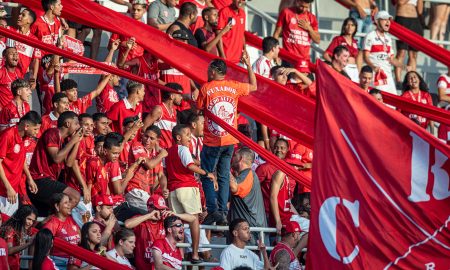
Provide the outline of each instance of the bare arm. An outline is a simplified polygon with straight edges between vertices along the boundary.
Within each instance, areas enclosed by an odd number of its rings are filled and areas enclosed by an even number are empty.
[[[166,266],[163,263],[162,254],[160,251],[153,249],[152,248],[152,253],[154,261],[155,270],[176,270],[176,269]]]
[[[152,125],[161,118],[162,114],[162,110],[161,106],[155,106],[150,114],[148,114],[144,120],[144,123],[143,130],[145,130],[150,126]]]
[[[332,59],[328,52],[325,52],[323,55],[324,60],[328,61],[329,62],[333,61],[332,60]]]
[[[285,250],[281,250],[277,252],[274,259],[274,263],[277,264],[278,264],[278,269],[289,269],[290,262],[290,258],[289,253]]]
[[[172,23],[164,24],[158,24],[156,19],[150,18],[149,17],[147,24],[161,31],[165,31],[169,28]]]
[[[270,191],[270,208],[272,212],[278,233],[281,233],[281,228],[282,226],[279,212],[278,199],[278,195],[285,176],[284,172],[278,171],[272,176],[272,179]]]
[[[82,188],[83,192],[83,200],[86,204],[90,202],[91,200],[91,189],[89,189],[83,176],[80,170],[79,164],[78,160],[75,160],[72,167],[71,168],[78,183]]]
[[[168,152],[164,149],[161,149],[161,150],[156,157],[152,158],[146,158],[142,165],[146,167],[146,169],[152,169],[156,167],[157,165],[161,163],[163,158],[167,157]]]
[[[12,203],[12,204],[16,202],[16,200],[17,192],[14,190],[6,176],[3,166],[3,159],[0,159],[0,179],[2,182],[6,190],[7,194],[7,198],[8,202]]]
[[[125,65],[126,60],[129,53],[135,44],[135,40],[134,38],[130,38],[126,43],[126,49],[122,55],[120,55],[117,65],[121,68]]]
[[[61,149],[58,149],[58,147],[47,147],[47,151],[50,156],[55,163],[59,164],[65,161],[65,160],[68,156],[70,152],[79,141],[78,135],[74,135],[72,139]]]
[[[379,67],[372,63],[372,60],[371,62],[369,55],[370,57],[370,52],[368,51],[363,51],[363,56],[364,60],[366,63],[366,64],[372,68],[374,72],[377,72],[379,69]]]
[[[174,31],[179,30],[180,30],[180,27],[177,25],[173,25],[167,29],[166,33],[171,36]]]
[[[115,213],[112,213],[109,218],[106,222],[106,226],[104,231],[102,232],[101,236],[101,240],[100,245],[103,246],[107,246],[113,230],[117,223],[117,220],[114,214]]]
[[[120,40],[118,39],[113,42],[112,41],[111,48],[109,50],[108,54],[105,59],[104,61],[108,63],[112,63],[113,57],[113,56],[115,52],[118,48],[120,44]]]
[[[28,187],[33,194],[37,193],[38,189],[36,184],[31,175],[29,171],[28,165],[27,164],[25,160],[23,170],[26,177],[26,182],[27,180]]]
[[[277,26],[273,35],[274,38],[279,39],[282,32],[282,27],[278,26]]]
[[[250,58],[246,50],[245,49],[242,58],[242,60],[246,66],[247,68],[249,81],[250,87],[249,86],[249,91],[252,92],[257,90],[257,82],[255,74],[250,63]]]
[[[156,218],[158,214],[159,216],[159,211],[157,211],[155,210],[150,213],[143,215],[131,218],[126,220],[124,226],[128,229],[132,229],[136,227],[140,224],[148,220],[152,220],[154,221],[159,220]]]
[[[203,43],[202,46],[205,51],[210,52],[213,48],[217,46],[221,40],[223,35],[227,33],[231,28],[231,25],[227,24],[223,29],[219,31],[214,39],[208,43],[206,42]]]
[[[101,94],[101,93],[104,89],[108,83],[112,75],[110,74],[107,75],[103,77],[103,78],[94,90],[91,91],[91,100],[95,99],[97,96]]]

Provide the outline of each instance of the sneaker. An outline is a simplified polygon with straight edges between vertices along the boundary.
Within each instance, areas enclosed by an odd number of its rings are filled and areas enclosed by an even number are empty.
[[[214,223],[222,223],[224,222],[224,218],[222,214],[219,212],[217,211],[215,211],[211,213],[208,213],[207,217],[204,220],[202,224],[207,225],[211,225]]]

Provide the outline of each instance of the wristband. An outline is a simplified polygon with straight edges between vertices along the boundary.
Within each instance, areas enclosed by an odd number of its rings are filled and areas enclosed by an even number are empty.
[[[208,176],[209,172],[208,174],[208,171],[204,170],[205,172],[206,173],[201,176],[206,176],[204,177]]]

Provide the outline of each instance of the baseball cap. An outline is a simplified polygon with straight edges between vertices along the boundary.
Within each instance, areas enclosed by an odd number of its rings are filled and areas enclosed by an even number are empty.
[[[285,234],[291,233],[300,232],[302,231],[299,224],[297,222],[293,221],[290,221],[286,223],[284,229]]]
[[[189,37],[187,32],[183,30],[177,30],[172,33],[172,36],[174,39],[189,40]]]
[[[153,194],[148,200],[147,203],[147,207],[152,206],[155,208],[159,210],[163,210],[168,209],[168,208],[166,204],[165,200],[162,196],[157,194]]]
[[[110,195],[98,195],[93,198],[93,202],[94,206],[102,206],[100,205],[114,206],[114,200],[112,196]]]
[[[375,20],[376,21],[380,19],[390,19],[394,17],[392,16],[386,11],[382,10],[383,11],[380,11],[376,14],[374,18]]]
[[[294,148],[288,152],[284,161],[291,165],[302,166],[304,165],[304,162],[302,162],[302,153],[301,153],[297,150]]]
[[[150,3],[146,0],[132,0],[131,3],[132,4],[134,5],[135,4],[147,5]]]

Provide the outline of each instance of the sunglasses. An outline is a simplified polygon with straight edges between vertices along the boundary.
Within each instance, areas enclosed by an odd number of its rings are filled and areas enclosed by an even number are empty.
[[[174,224],[170,227],[175,227],[179,228],[183,227],[183,224],[181,223],[176,223],[178,224]]]

